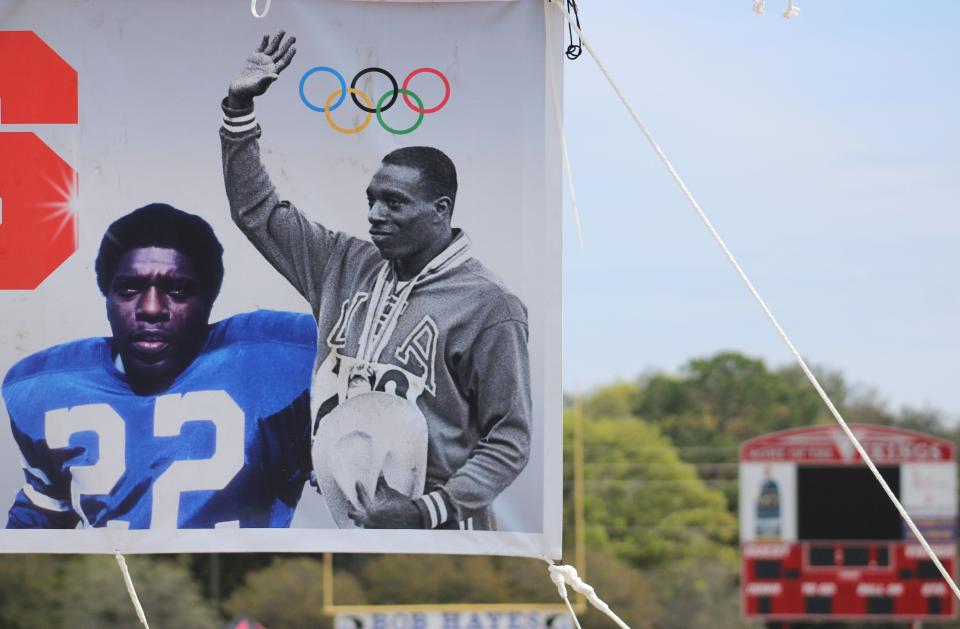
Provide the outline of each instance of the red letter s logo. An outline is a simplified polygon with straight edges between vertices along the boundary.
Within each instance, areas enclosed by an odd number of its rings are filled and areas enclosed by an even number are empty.
[[[76,219],[69,207],[71,195],[75,193],[76,172],[32,132],[0,132],[0,289],[34,289],[77,249]],[[76,71],[34,33],[27,31],[0,31],[0,124],[78,124],[78,81]]]

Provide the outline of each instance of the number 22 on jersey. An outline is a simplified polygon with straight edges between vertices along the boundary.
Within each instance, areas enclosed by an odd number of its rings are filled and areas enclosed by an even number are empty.
[[[245,413],[227,392],[219,390],[157,396],[154,409],[154,437],[182,437],[182,429],[187,422],[210,422],[216,428],[213,455],[204,459],[176,460],[153,480],[150,525],[154,529],[171,529],[177,527],[181,493],[190,491],[223,489],[244,466]],[[110,494],[127,470],[127,433],[125,421],[110,405],[101,403],[47,411],[45,418],[45,438],[51,450],[71,446],[71,438],[80,433],[93,433],[96,437],[96,461],[72,466],[71,503],[86,525],[90,524],[80,505],[81,497]]]

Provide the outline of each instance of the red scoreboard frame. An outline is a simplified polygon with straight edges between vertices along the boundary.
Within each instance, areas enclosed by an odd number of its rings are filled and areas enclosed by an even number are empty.
[[[851,539],[833,539],[809,535],[824,519],[835,516],[820,509],[805,513],[811,502],[800,495],[831,490],[822,484],[813,490],[803,481],[814,472],[828,480],[834,467],[838,478],[851,476],[844,472],[867,467],[838,425],[823,425],[771,433],[745,442],[740,447],[741,604],[744,616],[754,620],[949,620],[956,617],[957,600],[926,553],[904,524],[890,539],[871,539],[860,534]],[[949,573],[956,573],[957,471],[955,447],[951,442],[917,432],[867,424],[855,424],[850,426],[876,465],[896,478],[895,491]],[[870,512],[863,513],[865,530],[871,528]],[[843,528],[848,531],[858,525],[847,522]]]

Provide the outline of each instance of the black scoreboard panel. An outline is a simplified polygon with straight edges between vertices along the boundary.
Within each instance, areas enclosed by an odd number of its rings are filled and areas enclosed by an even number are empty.
[[[904,536],[901,521],[901,517],[869,469],[864,466],[809,466],[797,465],[797,491],[798,537],[799,541],[820,540],[902,540]],[[900,474],[899,466],[883,466],[877,469],[899,500]]]

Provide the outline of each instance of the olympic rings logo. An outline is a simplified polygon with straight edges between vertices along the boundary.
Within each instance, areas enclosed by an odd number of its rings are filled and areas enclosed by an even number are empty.
[[[395,135],[403,135],[411,133],[419,127],[427,114],[432,114],[442,109],[448,103],[451,93],[450,84],[446,76],[437,69],[429,67],[418,68],[409,73],[400,87],[395,77],[385,69],[378,67],[369,67],[362,70],[354,76],[348,89],[344,76],[335,69],[325,66],[315,66],[302,75],[299,85],[299,95],[302,102],[308,109],[324,114],[330,127],[341,134],[355,134],[364,130],[370,123],[375,115],[381,128]],[[409,88],[411,80],[421,74],[430,74],[440,78],[444,88],[444,96],[437,105],[426,108],[421,98]],[[307,97],[305,89],[309,78],[318,73],[327,73],[333,75],[338,81],[341,87],[329,95],[322,106],[318,106]],[[384,120],[383,113],[392,108],[401,94],[405,105],[419,115],[415,123],[404,129],[398,129],[391,126]],[[330,114],[345,102],[347,93],[357,108],[367,113],[364,119],[357,127],[345,128],[335,122]],[[362,77],[371,73],[380,73],[390,81],[392,88],[377,99],[375,104],[371,97],[356,87]]]

